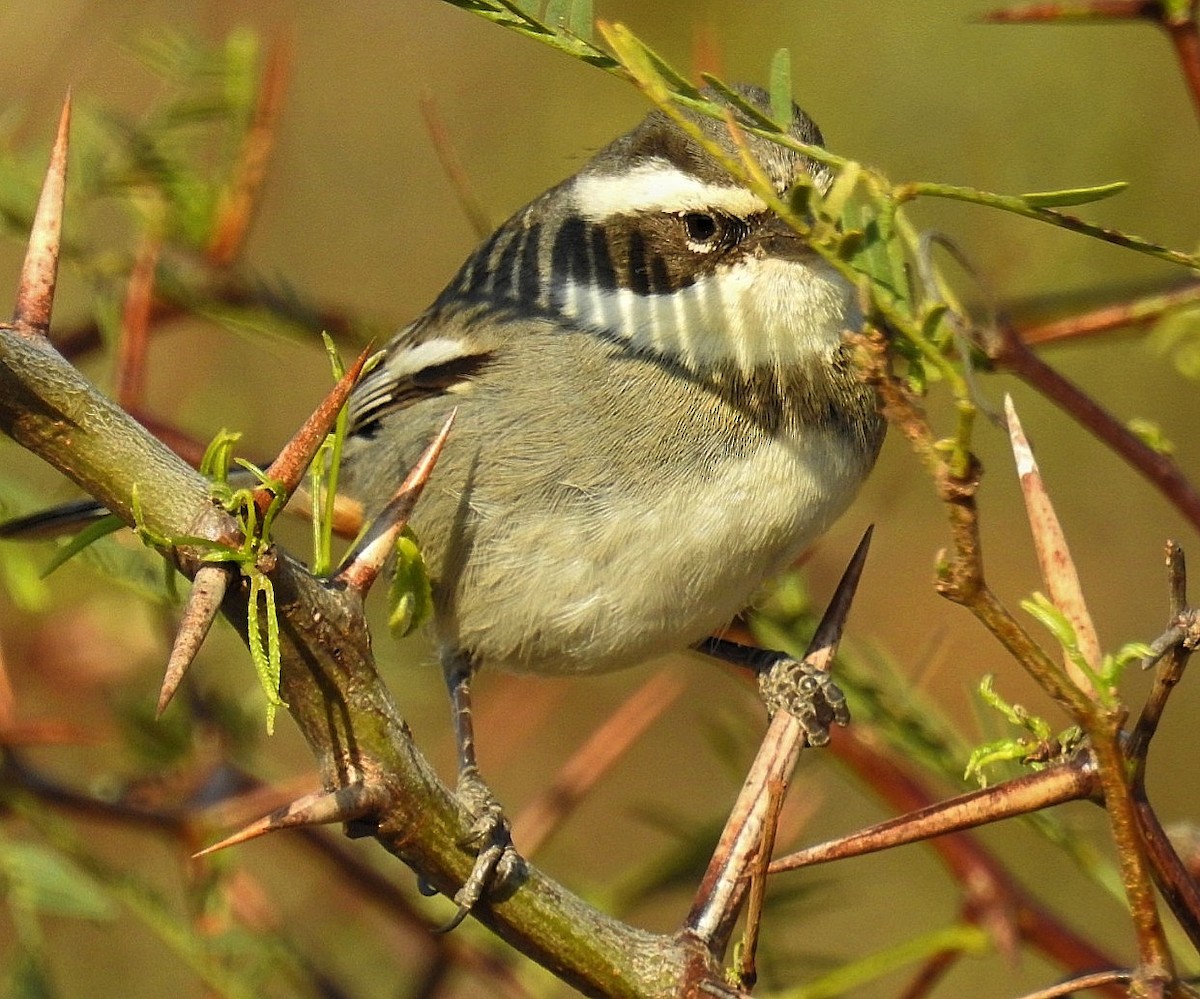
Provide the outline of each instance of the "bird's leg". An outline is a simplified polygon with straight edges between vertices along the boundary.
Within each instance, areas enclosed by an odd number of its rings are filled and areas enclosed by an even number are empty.
[[[748,669],[756,674],[761,696],[771,716],[782,707],[799,721],[811,745],[820,746],[828,743],[831,724],[848,725],[850,718],[844,695],[827,672],[780,652],[746,646],[721,638],[711,637],[696,645],[698,651],[738,667]]]
[[[476,859],[471,874],[454,897],[459,911],[445,929],[452,929],[458,925],[485,893],[510,881],[520,866],[520,858],[512,846],[509,823],[500,804],[480,774],[476,759],[470,692],[472,665],[466,656],[455,654],[444,659],[444,671],[450,697],[458,760],[457,798],[471,825],[463,845],[476,851]]]

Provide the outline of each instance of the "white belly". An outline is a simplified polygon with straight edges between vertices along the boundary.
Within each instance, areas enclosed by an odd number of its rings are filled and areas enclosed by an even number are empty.
[[[501,510],[472,509],[480,519],[469,574],[475,583],[464,590],[472,595],[443,625],[443,640],[471,651],[478,666],[547,674],[609,671],[690,646],[728,623],[766,579],[793,561],[850,503],[867,468],[833,431],[807,431],[805,444],[774,440],[715,475],[697,475],[667,488],[646,487],[643,500],[609,500],[581,511],[580,505],[516,523]]]

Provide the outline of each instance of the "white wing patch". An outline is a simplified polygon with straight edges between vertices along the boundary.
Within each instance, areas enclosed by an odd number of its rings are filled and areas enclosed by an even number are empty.
[[[476,352],[470,349],[470,345],[457,338],[436,337],[408,346],[391,350],[383,363],[393,381],[411,376],[425,369],[449,362]]]

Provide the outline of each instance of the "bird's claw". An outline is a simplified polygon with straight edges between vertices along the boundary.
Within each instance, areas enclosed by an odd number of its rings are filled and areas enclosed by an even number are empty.
[[[851,718],[843,692],[833,681],[828,671],[786,656],[781,656],[758,674],[759,691],[770,715],[781,709],[787,711],[799,721],[811,746],[822,746],[829,742],[831,725],[847,726]]]
[[[462,842],[463,847],[475,851],[475,863],[469,876],[453,897],[458,910],[448,923],[440,928],[440,932],[448,932],[458,926],[484,896],[513,884],[524,862],[512,845],[510,825],[500,804],[476,770],[470,767],[460,774],[457,789],[458,804],[471,825]]]

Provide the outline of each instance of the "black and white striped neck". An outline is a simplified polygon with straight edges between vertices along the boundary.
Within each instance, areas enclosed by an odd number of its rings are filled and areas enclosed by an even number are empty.
[[[701,146],[657,112],[596,155],[578,174],[542,195],[503,225],[474,253],[436,302],[435,309],[480,303],[510,314],[549,317],[569,329],[584,328],[645,353],[657,354],[697,371],[719,367],[747,374],[763,369],[785,369],[837,346],[842,330],[858,322],[852,289],[775,216],[758,196],[729,179]],[[820,166],[797,154],[752,136],[754,150],[781,194],[798,181],[826,186],[829,179]],[[820,142],[815,126],[798,109],[794,133],[805,142]],[[732,142],[721,123],[708,123],[713,141]]]

